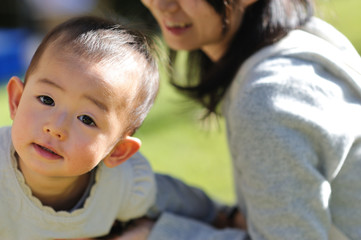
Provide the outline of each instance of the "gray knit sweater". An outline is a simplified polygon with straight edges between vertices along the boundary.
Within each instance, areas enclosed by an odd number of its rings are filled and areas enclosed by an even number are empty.
[[[328,239],[331,227],[335,226],[350,239],[361,240],[361,61],[359,56],[346,38],[332,27],[319,19],[314,18],[304,29],[293,31],[281,41],[258,52],[243,64],[233,82],[223,103],[223,111],[227,126],[228,142],[233,162],[234,178],[238,206],[247,219],[248,228],[247,232],[233,229],[217,230],[201,222],[180,216],[182,212],[162,214],[154,228],[150,240],[173,239],[215,239],[294,240],[298,239],[317,240]],[[158,198],[162,198],[161,194],[167,194],[167,190],[160,190]],[[203,208],[199,203],[197,210]],[[183,196],[184,202],[189,197]],[[214,211],[209,207],[208,213]]]

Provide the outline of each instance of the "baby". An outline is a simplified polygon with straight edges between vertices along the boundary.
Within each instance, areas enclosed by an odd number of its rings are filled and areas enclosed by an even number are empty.
[[[0,128],[0,239],[44,239],[94,237],[106,235],[116,220],[124,222],[143,216],[154,202],[155,194],[155,186],[154,177],[147,161],[137,152],[141,144],[140,140],[132,136],[143,121],[153,103],[158,90],[158,69],[153,49],[153,43],[138,31],[131,30],[105,19],[94,17],[78,17],[70,20],[56,27],[45,37],[35,53],[26,74],[24,83],[17,77],[12,77],[7,85],[12,127]]]

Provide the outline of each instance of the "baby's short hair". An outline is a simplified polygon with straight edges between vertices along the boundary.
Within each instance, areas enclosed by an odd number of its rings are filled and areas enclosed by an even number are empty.
[[[27,70],[25,77],[25,86],[28,79],[31,74],[36,68],[43,53],[50,45],[56,47],[60,51],[71,54],[87,61],[105,64],[127,64],[127,59],[136,59],[137,64],[136,73],[141,77],[137,78],[142,82],[136,84],[137,88],[133,98],[127,101],[127,110],[128,115],[125,128],[123,134],[131,135],[139,128],[154,102],[159,88],[159,70],[158,72],[156,45],[149,35],[137,30],[126,27],[110,20],[92,16],[85,16],[73,18],[57,26],[45,36],[36,51]]]

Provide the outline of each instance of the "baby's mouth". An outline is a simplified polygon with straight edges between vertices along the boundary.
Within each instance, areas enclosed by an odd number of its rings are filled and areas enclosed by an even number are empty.
[[[34,144],[43,150],[56,156],[61,157],[63,156],[61,156],[55,152],[51,150],[50,149],[45,147],[38,144]]]

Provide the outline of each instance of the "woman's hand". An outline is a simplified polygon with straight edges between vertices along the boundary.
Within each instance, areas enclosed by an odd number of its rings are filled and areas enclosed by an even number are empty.
[[[230,222],[230,227],[237,228],[241,229],[246,231],[247,229],[247,225],[246,220],[245,218],[237,208],[236,211],[232,217],[231,215]]]
[[[126,229],[124,231],[120,236],[112,237],[114,238],[109,238],[109,240],[146,240],[150,234],[152,228],[154,224],[154,221],[147,218],[142,218],[134,221],[133,224]]]
[[[247,230],[247,227],[246,220],[239,210],[238,208],[233,208],[232,212],[228,212],[220,211],[217,216],[213,223],[214,227],[222,229],[223,228],[236,228],[244,230]]]

